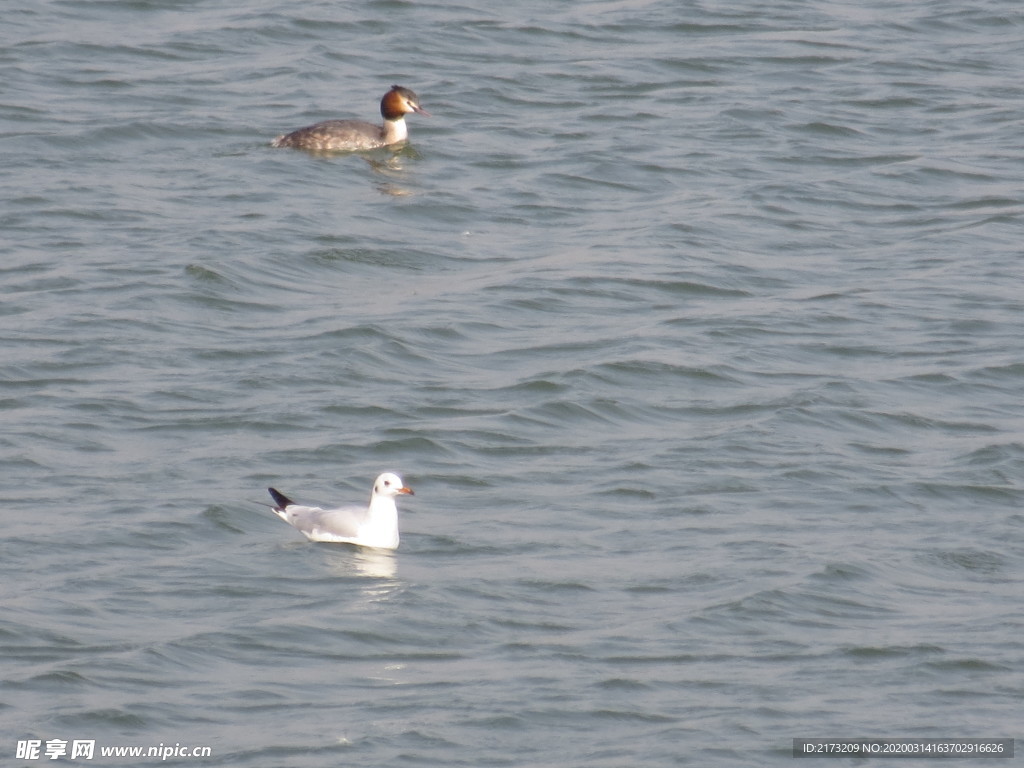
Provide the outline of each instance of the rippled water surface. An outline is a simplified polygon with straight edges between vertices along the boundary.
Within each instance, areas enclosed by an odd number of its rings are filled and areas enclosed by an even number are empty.
[[[528,2],[524,4],[222,0],[111,2],[15,1],[1,29],[0,454],[3,464],[1,753],[5,764],[38,765],[18,742],[95,740],[94,765],[146,764],[99,755],[101,745],[208,745],[209,757],[167,759],[167,766],[790,766],[793,737],[1016,737],[1024,692],[1024,282],[1021,277],[1024,200],[1024,13],[1016,2]],[[268,512],[268,484],[306,502],[359,501],[381,470],[397,470],[417,494],[401,503],[402,545],[395,553],[308,542]],[[274,135],[329,117],[375,118],[380,97],[393,82],[414,89],[434,117],[410,116],[411,143],[396,151],[318,156],[268,146]]]

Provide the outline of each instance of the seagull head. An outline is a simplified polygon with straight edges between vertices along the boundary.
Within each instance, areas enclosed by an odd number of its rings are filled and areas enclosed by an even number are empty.
[[[405,487],[401,478],[396,474],[388,472],[380,475],[375,481],[373,488],[373,496],[394,497],[401,495],[415,495],[411,488]]]

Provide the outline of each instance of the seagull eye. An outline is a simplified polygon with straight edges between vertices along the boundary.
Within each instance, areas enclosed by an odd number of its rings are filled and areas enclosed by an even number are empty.
[[[390,486],[390,481],[385,480],[384,483],[384,484],[386,487]]]

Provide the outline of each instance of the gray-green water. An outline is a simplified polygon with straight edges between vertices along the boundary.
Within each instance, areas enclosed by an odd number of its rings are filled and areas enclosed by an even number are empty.
[[[95,740],[94,765],[146,764],[98,755],[100,745],[206,745],[213,755],[164,764],[218,766],[790,766],[793,737],[1017,737],[1024,691],[1024,404],[1024,152],[1024,16],[1017,2],[532,2],[515,5],[388,2],[18,2],[6,7],[1,35],[0,441],[3,496],[0,741],[4,764],[90,763],[83,759],[15,759],[19,741]],[[309,543],[262,507],[269,484],[303,501],[357,501],[380,470],[396,469],[418,494],[402,504],[402,548],[391,554]],[[410,117],[411,145],[395,155],[317,157],[268,147],[274,135],[328,117],[374,118],[380,95],[394,82],[414,89],[434,118]]]

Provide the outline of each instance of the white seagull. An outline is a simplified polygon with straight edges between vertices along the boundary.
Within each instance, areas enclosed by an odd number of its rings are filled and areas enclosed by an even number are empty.
[[[351,506],[328,509],[298,505],[275,489],[268,489],[276,504],[273,510],[280,518],[300,531],[311,541],[349,543],[362,546],[396,550],[399,544],[398,516],[395,498],[399,495],[414,495],[413,491],[404,485],[399,475],[389,472],[382,474],[375,480],[368,507]]]

